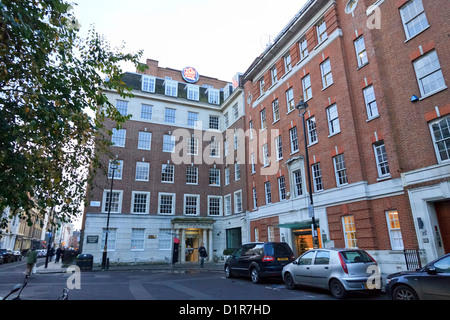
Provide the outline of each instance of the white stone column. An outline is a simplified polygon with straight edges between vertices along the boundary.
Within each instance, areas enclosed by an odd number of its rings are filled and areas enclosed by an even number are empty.
[[[209,239],[208,244],[208,254],[209,260],[210,262],[214,261],[213,252],[213,230],[211,229],[209,229],[208,232]]]

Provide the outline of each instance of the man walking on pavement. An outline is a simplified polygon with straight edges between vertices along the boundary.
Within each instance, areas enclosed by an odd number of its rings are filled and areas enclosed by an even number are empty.
[[[37,257],[38,253],[35,248],[34,246],[32,249],[28,251],[25,257],[27,258],[27,266],[26,275],[30,277],[34,266],[37,261]]]
[[[207,256],[208,256],[207,251],[204,246],[204,243],[201,243],[201,245],[198,249],[201,261],[201,268],[205,267],[204,266],[204,261]]]

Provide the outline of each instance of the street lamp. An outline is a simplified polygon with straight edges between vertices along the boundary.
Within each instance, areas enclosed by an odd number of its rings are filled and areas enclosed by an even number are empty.
[[[312,219],[312,226],[311,224],[313,243],[313,248],[318,248],[319,246],[317,231],[316,232],[315,218],[313,202],[313,194],[311,176],[310,169],[307,138],[306,129],[305,116],[304,116],[307,111],[308,106],[307,102],[306,102],[301,99],[299,103],[295,106],[299,110],[299,114],[302,118],[304,135],[305,153],[307,173],[309,190],[310,199],[310,203],[308,207],[308,211]]]
[[[107,246],[109,230],[109,224],[111,208],[112,201],[113,185],[115,170],[117,170],[119,166],[117,160],[114,160],[109,163],[109,169],[112,169],[111,182],[111,187],[109,196],[109,200],[107,218],[107,222],[105,238],[105,243],[102,258],[102,270],[106,270],[107,252]]]

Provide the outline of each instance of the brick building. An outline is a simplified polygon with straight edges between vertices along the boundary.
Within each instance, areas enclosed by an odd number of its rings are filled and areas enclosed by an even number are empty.
[[[84,237],[83,252],[93,254],[95,262],[99,262],[103,250],[112,181],[113,185],[108,243],[108,256],[111,262],[136,262],[171,261],[173,238],[180,239],[179,261],[198,261],[198,248],[203,241],[209,253],[209,257],[222,256],[223,248],[239,246],[245,231],[246,193],[244,159],[244,143],[234,139],[244,124],[244,111],[243,92],[237,75],[237,85],[200,75],[192,67],[181,70],[160,67],[158,61],[148,59],[146,74],[126,73],[123,79],[133,89],[134,97],[130,99],[123,99],[115,92],[106,92],[110,101],[114,102],[119,111],[133,116],[119,130],[110,119],[106,124],[106,130],[112,130],[110,155],[101,157],[105,172],[100,170],[94,179],[93,189],[89,192],[88,203],[83,221]],[[112,180],[113,171],[107,164],[117,158],[119,165]]]
[[[256,128],[257,137],[249,140],[248,159],[260,158],[256,166],[248,163],[248,197],[251,240],[267,241],[271,239],[288,241],[300,254],[303,242],[312,248],[311,219],[308,208],[309,198],[302,119],[295,107],[300,100],[307,101],[308,107],[305,115],[309,159],[313,190],[314,212],[320,245],[326,247],[357,247],[369,250],[381,264],[384,272],[396,271],[404,263],[403,249],[422,249],[422,259],[429,260],[450,251],[450,219],[449,95],[446,84],[450,70],[447,34],[443,1],[325,1],[308,1],[274,41],[254,62],[243,75],[246,100],[246,128]],[[265,169],[277,174],[264,174]]]
[[[447,87],[450,65],[445,8],[445,0],[411,0],[407,1],[361,0],[340,1],[309,0],[268,47],[255,60],[241,77],[240,86],[202,76],[194,86],[181,77],[181,71],[159,67],[157,61],[147,59],[147,75],[127,73],[124,80],[133,86],[135,98],[125,102],[114,92],[107,93],[118,108],[134,115],[123,127],[126,132],[115,132],[113,139],[117,146],[110,149],[121,162],[123,173],[114,180],[114,212],[111,216],[115,249],[109,255],[112,260],[132,261],[167,260],[170,256],[171,236],[181,238],[181,261],[196,261],[188,247],[197,248],[200,241],[206,242],[211,257],[222,255],[222,251],[246,241],[286,241],[298,255],[312,245],[310,191],[313,195],[315,220],[320,247],[357,247],[368,250],[379,262],[385,274],[404,268],[403,249],[421,249],[424,262],[450,251],[450,107]],[[101,186],[94,188],[85,215],[85,240],[84,249],[100,258],[102,233],[105,227],[110,180],[104,174],[94,181]],[[306,167],[302,118],[296,108],[301,99],[309,105],[304,116],[310,168]],[[186,161],[177,162],[184,151],[191,150]],[[312,191],[308,186],[307,170],[311,173]],[[138,178],[137,171],[144,172],[144,178]]]

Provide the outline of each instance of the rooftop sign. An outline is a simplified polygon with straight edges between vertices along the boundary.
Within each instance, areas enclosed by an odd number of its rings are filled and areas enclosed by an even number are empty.
[[[199,79],[199,74],[195,68],[191,67],[187,67],[182,70],[182,76],[185,81],[191,83],[196,83]]]

